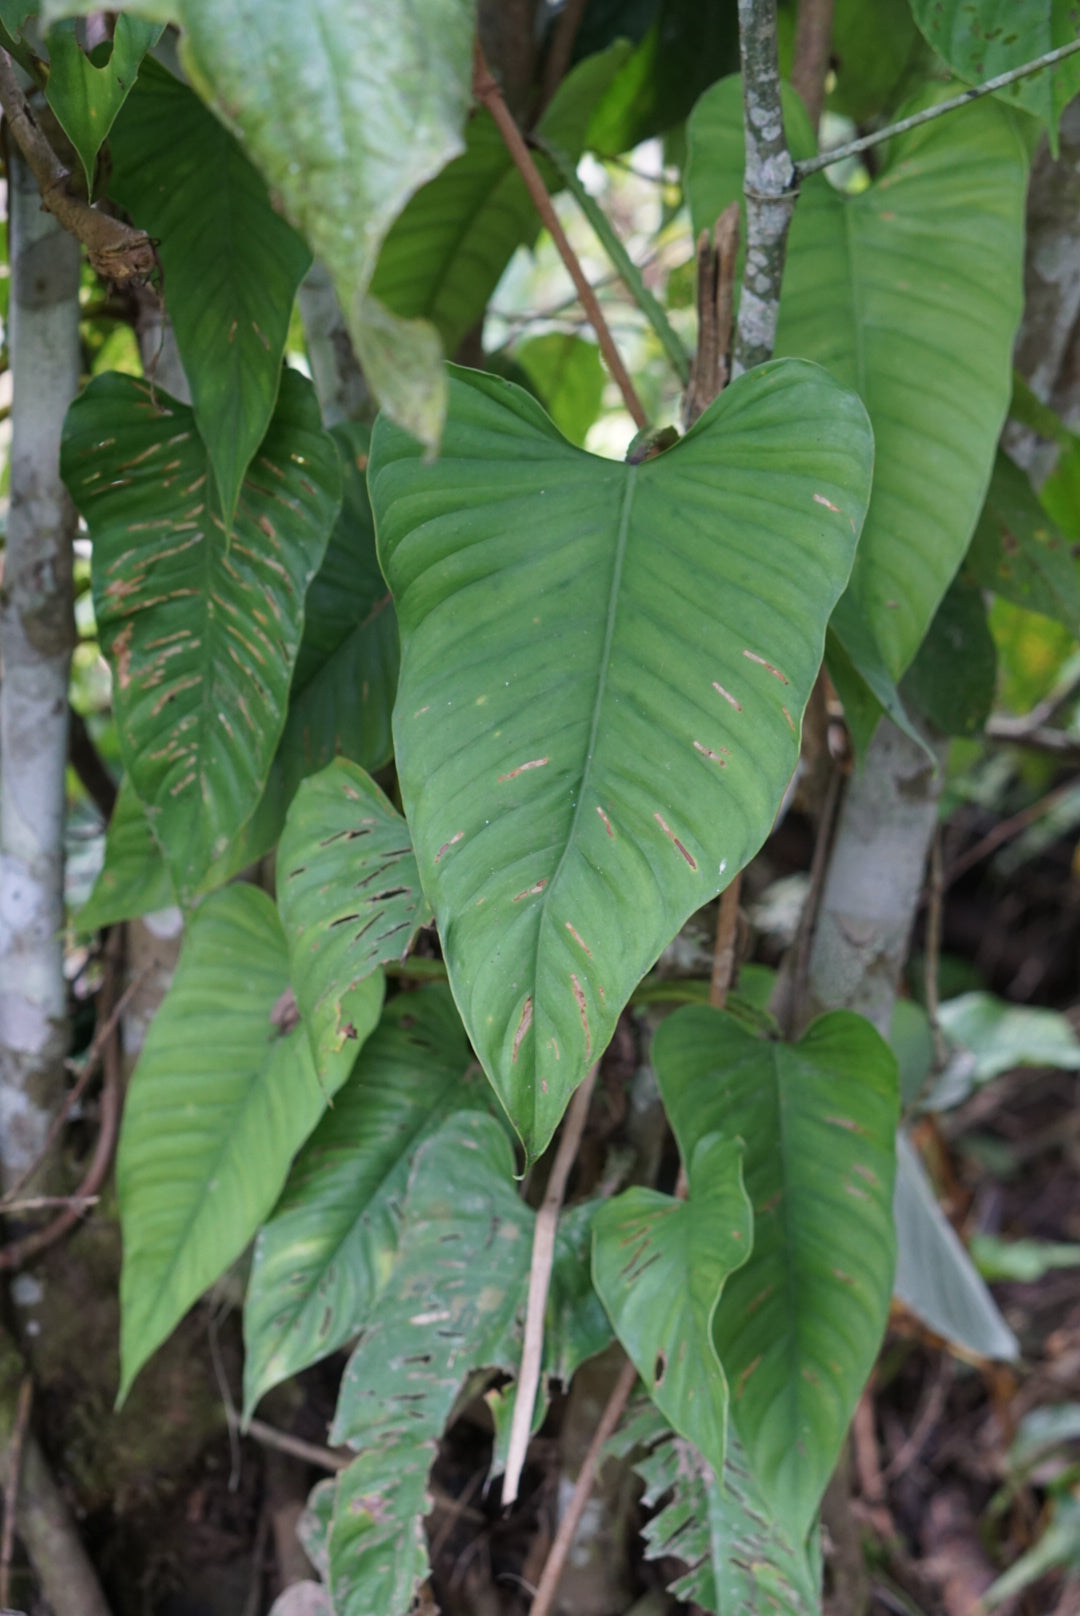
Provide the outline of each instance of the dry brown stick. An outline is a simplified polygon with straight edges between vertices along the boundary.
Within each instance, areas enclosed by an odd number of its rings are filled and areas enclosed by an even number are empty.
[[[11,56],[0,47],[0,104],[12,135],[40,189],[45,209],[53,214],[61,226],[85,245],[92,267],[105,278],[117,283],[152,273],[157,262],[151,237],[96,207],[68,189],[71,176],[40,127],[18,81]]]
[[[1058,806],[1076,787],[1077,781],[1071,780],[1056,787],[1039,800],[997,825],[965,853],[958,857],[945,872],[943,887],[946,891],[962,874]]]
[[[244,1428],[241,1423],[240,1418],[229,1400],[225,1405],[227,1420],[234,1430],[242,1432],[263,1446],[271,1448],[333,1473],[337,1473],[347,1468],[354,1456],[339,1453],[329,1447],[311,1443],[281,1431],[257,1419],[251,1419]]]
[[[477,43],[475,49],[473,90],[476,98],[489,112],[528,190],[541,221],[550,234],[575,285],[583,307],[595,332],[604,359],[621,392],[627,408],[639,430],[648,426],[648,419],[618,350],[592,287],[561,225],[542,177]]]
[[[51,1124],[44,1143],[38,1155],[0,1200],[0,1213],[13,1211],[16,1197],[38,1170],[55,1143],[70,1113],[96,1072],[105,1044],[112,1036],[128,1003],[147,974],[144,969],[128,986],[109,1012],[103,1024],[96,1033],[72,1089],[67,1094]],[[65,1197],[66,1202],[77,1197]]]
[[[704,229],[697,240],[697,285],[698,339],[689,382],[683,401],[683,425],[688,429],[726,385],[730,377],[730,362],[734,317],[734,287],[740,232],[740,205],[733,201],[721,214],[714,226],[712,237]]]
[[[15,1522],[22,1466],[22,1456],[33,1396],[33,1380],[26,1374],[20,1386],[7,1458],[7,1471],[4,1488],[4,1507],[3,1534],[0,1543],[0,1611],[7,1611],[10,1605],[10,1574],[14,1546]]]
[[[15,1214],[28,1211],[36,1211],[75,1206],[78,1210],[84,1210],[97,1204],[100,1198],[96,1195],[85,1196],[71,1195],[43,1195],[27,1197],[14,1201],[5,1202],[3,1209],[6,1214]]]
[[[829,68],[834,4],[834,0],[799,0],[798,4],[791,83],[804,102],[813,128],[818,129],[825,96],[825,83]]]
[[[614,1432],[625,1408],[637,1379],[637,1369],[628,1359],[613,1389],[583,1462],[570,1499],[549,1552],[528,1616],[548,1616],[579,1525],[592,1491],[604,1448]]]
[[[709,1004],[718,1010],[723,1008],[734,977],[736,958],[738,914],[741,888],[741,875],[740,871],[720,896],[709,996]]]
[[[539,1386],[543,1352],[545,1314],[553,1264],[557,1224],[570,1172],[580,1145],[597,1072],[594,1065],[572,1097],[542,1203],[536,1217],[531,1262],[521,1367],[518,1377],[502,1492],[503,1506],[515,1502],[530,1436],[534,1407]]]

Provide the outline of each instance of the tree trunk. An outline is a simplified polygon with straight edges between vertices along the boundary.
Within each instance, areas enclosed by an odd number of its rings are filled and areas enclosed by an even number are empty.
[[[69,667],[75,637],[71,561],[76,515],[59,476],[61,425],[79,382],[79,247],[42,208],[37,184],[14,151],[9,158],[11,288],[10,345],[13,384],[11,504],[0,608],[0,653],[4,662],[0,695],[0,1185],[9,1186],[38,1156],[63,1085],[68,1036],[62,950],[63,910],[63,846]]]

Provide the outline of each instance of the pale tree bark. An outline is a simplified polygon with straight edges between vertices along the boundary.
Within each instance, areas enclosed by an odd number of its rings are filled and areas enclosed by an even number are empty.
[[[65,414],[79,383],[79,246],[42,207],[37,184],[15,152],[9,158],[11,294],[9,336],[13,385],[10,513],[0,607],[0,651],[4,673],[0,689],[0,1182],[6,1189],[38,1156],[63,1085],[68,1036],[62,953],[63,901],[63,845],[70,658],[74,641],[72,547],[76,518],[59,473],[60,436]]]
[[[330,276],[321,264],[315,263],[300,286],[298,300],[312,376],[325,424],[328,428],[342,421],[371,419],[374,414],[374,403],[357,359]]]

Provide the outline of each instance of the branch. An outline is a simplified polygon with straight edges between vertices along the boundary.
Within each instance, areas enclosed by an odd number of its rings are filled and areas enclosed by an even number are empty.
[[[545,154],[554,166],[583,213],[633,299],[650,324],[684,387],[689,382],[690,360],[682,341],[672,326],[662,306],[647,287],[639,269],[630,257],[604,212],[582,184],[573,163],[560,148],[542,137],[533,135],[529,142]]]
[[[933,120],[1048,67],[1080,50],[1080,38],[1055,49],[1019,67],[996,76],[955,96],[879,130],[866,135],[795,165],[798,181],[894,137]]]
[[[740,223],[739,202],[732,202],[716,221],[711,238],[704,229],[699,236],[697,248],[697,286],[698,342],[682,407],[684,427],[688,430],[727,384],[730,378],[735,282]]]
[[[515,1502],[530,1436],[542,1364],[545,1315],[553,1262],[558,1219],[572,1166],[576,1158],[598,1069],[594,1066],[576,1091],[568,1111],[542,1204],[536,1216],[531,1263],[522,1359],[518,1380],[501,1498],[504,1507]]]
[[[68,741],[69,759],[80,782],[106,823],[111,819],[117,796],[117,788],[111,774],[97,750],[84,719],[69,703],[68,724]]]
[[[732,373],[735,377],[771,358],[774,349],[788,229],[797,195],[794,166],[786,144],[781,105],[777,45],[776,0],[739,0],[739,16],[745,139],[746,255],[741,299],[734,343]]]
[[[551,235],[577,290],[611,374],[619,387],[628,410],[640,430],[648,427],[648,419],[627,371],[624,366],[593,290],[559,221],[546,187],[525,141],[512,116],[477,44],[475,54],[473,91],[476,98],[490,113],[517,168],[523,179],[542,222]]]
[[[0,1610],[7,1611],[10,1605],[10,1576],[14,1545],[16,1512],[18,1501],[23,1451],[33,1396],[33,1382],[30,1375],[25,1375],[20,1386],[7,1457],[7,1472],[3,1493],[3,1532],[0,1544]]]
[[[39,187],[44,208],[55,216],[60,225],[86,247],[90,264],[104,278],[116,283],[149,274],[158,266],[154,246],[149,235],[98,209],[67,188],[71,176],[37,122],[17,78],[10,54],[0,47],[0,104],[12,135]]]
[[[818,129],[825,97],[825,82],[829,67],[834,6],[834,0],[799,0],[796,24],[794,55],[791,82],[806,107],[813,129]]]
[[[579,1525],[592,1491],[604,1448],[614,1432],[636,1382],[637,1372],[633,1362],[627,1361],[614,1387],[581,1467],[569,1504],[563,1516],[543,1570],[528,1616],[549,1616],[561,1576],[570,1553]]]
[[[552,41],[544,64],[539,109],[540,113],[547,107],[566,74],[569,68],[577,35],[586,9],[587,0],[566,0],[554,26]]]

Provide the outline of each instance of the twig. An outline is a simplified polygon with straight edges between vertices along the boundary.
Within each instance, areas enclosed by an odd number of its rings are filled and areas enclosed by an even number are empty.
[[[734,877],[720,897],[710,985],[709,1002],[714,1008],[723,1009],[734,975],[736,956],[737,928],[741,881],[741,872]]]
[[[84,1196],[41,1195],[28,1197],[14,1201],[5,1201],[3,1208],[4,1213],[9,1215],[30,1211],[44,1210],[59,1207],[74,1207],[81,1211],[98,1204],[100,1197],[96,1195]]]
[[[829,68],[834,0],[799,0],[797,14],[793,63],[791,82],[806,107],[813,128],[818,129],[825,96],[825,82]]]
[[[116,283],[148,275],[158,266],[154,246],[149,235],[98,209],[67,188],[71,176],[37,122],[15,74],[14,64],[8,52],[0,47],[0,102],[10,131],[38,185],[45,209],[53,214],[61,226],[85,245],[92,268],[106,279]]]
[[[546,108],[565,76],[569,68],[575,42],[586,7],[587,0],[566,0],[555,24],[552,40],[544,65],[539,106],[540,112]]]
[[[881,129],[858,138],[812,158],[802,160],[795,165],[796,177],[800,182],[808,176],[966,105],[1060,61],[1080,50],[1080,40],[1074,40],[1014,69],[996,76],[957,95]]]
[[[883,1540],[895,1536],[895,1529],[888,1507],[878,1454],[877,1440],[874,1425],[874,1409],[871,1392],[867,1389],[859,1399],[852,1422],[852,1433],[855,1467],[870,1522]]]
[[[96,1072],[106,1043],[111,1039],[128,1004],[148,972],[144,969],[131,982],[106,1016],[105,1020],[96,1032],[81,1068],[76,1068],[74,1062],[68,1062],[68,1069],[79,1072],[76,1081],[59,1108],[38,1155],[0,1200],[0,1213],[12,1211],[15,1198],[37,1172],[54,1145],[69,1115]],[[104,1006],[106,988],[102,987],[102,1000]],[[65,1197],[64,1201],[69,1202],[79,1197]]]
[[[991,718],[985,726],[984,735],[988,741],[1017,746],[1024,749],[1048,754],[1063,762],[1080,763],[1080,741],[1063,731],[1047,726],[1034,726],[1004,718]]]
[[[536,1217],[531,1263],[521,1366],[518,1378],[502,1492],[503,1507],[515,1502],[530,1435],[542,1364],[544,1336],[544,1320],[553,1263],[558,1220],[570,1172],[580,1144],[598,1068],[594,1065],[575,1093],[567,1114],[542,1203]]]
[[[258,1616],[262,1606],[262,1596],[265,1577],[265,1561],[270,1539],[272,1523],[271,1511],[269,1505],[264,1503],[259,1515],[252,1552],[251,1576],[247,1595],[240,1616]]]
[[[0,1248],[0,1270],[14,1270],[56,1243],[78,1224],[87,1205],[95,1201],[109,1170],[118,1134],[121,1108],[121,1060],[117,1031],[118,1012],[107,1017],[108,1035],[101,1038],[104,1079],[100,1099],[98,1135],[90,1165],[81,1183],[63,1211],[45,1227]],[[110,937],[111,949],[107,949],[105,977],[101,991],[103,1005],[110,1005],[121,966],[121,933],[117,929]],[[70,1094],[66,1105],[73,1102]]]
[[[1077,781],[1069,781],[1053,789],[1038,801],[998,824],[972,847],[953,862],[945,873],[942,889],[947,890],[962,874],[1051,811],[1076,790]]]
[[[650,324],[681,382],[686,386],[690,376],[690,359],[684,345],[672,326],[663,307],[648,288],[639,270],[630,257],[603,210],[580,181],[575,166],[563,151],[547,139],[534,135],[529,142],[546,155],[558,172],[614,266],[627,290]]]
[[[560,223],[541,175],[477,43],[475,49],[474,96],[490,113],[515,164],[523,179],[542,222],[551,235],[577,290],[609,369],[619,387],[628,410],[640,430],[648,426],[648,420],[629,375],[624,366],[593,290]]]
[[[777,44],[776,0],[738,0],[745,136],[746,255],[738,319],[734,341],[732,373],[735,377],[772,357],[776,335],[787,234],[797,196],[795,168],[786,144],[781,104]]]
[[[733,201],[722,213],[715,223],[711,239],[707,231],[700,232],[697,247],[697,286],[698,340],[683,404],[683,423],[688,430],[725,386],[730,378],[735,278],[740,226],[740,205]]]
[[[614,1432],[628,1401],[637,1379],[637,1372],[633,1363],[628,1361],[621,1372],[609,1398],[594,1436],[585,1456],[570,1499],[545,1564],[528,1616],[549,1616],[560,1579],[593,1488],[604,1448]]]
[[[14,1546],[15,1522],[21,1474],[23,1449],[28,1426],[33,1396],[33,1382],[31,1376],[26,1375],[21,1382],[8,1450],[3,1502],[4,1512],[2,1541],[0,1539],[0,1610],[7,1612],[10,1605],[10,1574]]]
[[[226,1403],[226,1416],[230,1424],[237,1432],[241,1431],[263,1446],[285,1453],[300,1460],[332,1473],[339,1473],[348,1467],[354,1456],[339,1453],[328,1447],[308,1442],[281,1431],[257,1419],[251,1419],[244,1428],[230,1398]]]

